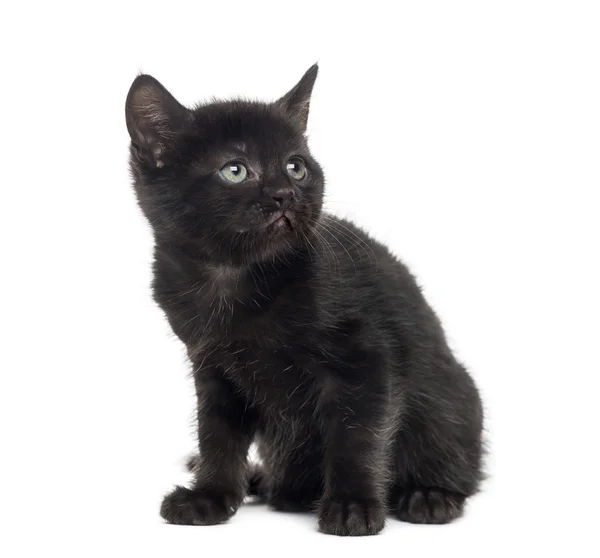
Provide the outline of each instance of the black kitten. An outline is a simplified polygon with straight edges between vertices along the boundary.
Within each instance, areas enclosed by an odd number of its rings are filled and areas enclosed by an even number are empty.
[[[401,520],[419,523],[445,523],[461,515],[466,498],[476,491],[481,478],[482,405],[472,379],[450,351],[438,318],[427,304],[410,272],[382,246],[349,222],[322,213],[324,173],[310,153],[304,135],[317,68],[315,64],[289,93],[272,104],[242,101],[214,102],[190,110],[182,106],[156,79],[142,74],[135,79],[126,102],[127,125],[131,138],[131,168],[139,204],[153,227],[155,240],[154,297],[190,354],[198,399],[199,455],[191,488],[178,487],[162,502],[161,515],[170,523],[203,525],[224,522],[235,513],[248,493],[259,494],[277,510],[318,509],[318,525],[322,532],[339,535],[369,535],[381,531],[388,511]],[[252,469],[247,460],[248,449],[256,441],[263,464],[259,470]]]

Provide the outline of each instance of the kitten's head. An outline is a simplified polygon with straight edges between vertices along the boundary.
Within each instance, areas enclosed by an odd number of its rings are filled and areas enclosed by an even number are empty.
[[[215,102],[189,109],[181,105],[157,80],[147,75],[140,75],[133,82],[126,101],[126,121],[131,138],[130,161],[138,202],[153,227],[157,240],[180,244],[197,251],[199,256],[217,263],[239,265],[256,262],[299,248],[311,234],[311,230],[321,211],[324,183],[323,171],[310,154],[305,137],[310,98],[318,69],[316,65],[309,69],[296,86],[273,104],[239,100]]]

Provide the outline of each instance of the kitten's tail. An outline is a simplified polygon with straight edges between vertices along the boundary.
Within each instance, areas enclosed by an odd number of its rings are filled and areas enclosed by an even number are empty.
[[[266,489],[265,474],[263,468],[257,464],[253,464],[251,467],[248,478],[248,495],[256,496],[262,499],[266,498]],[[199,454],[193,454],[186,460],[186,467],[189,472],[194,472],[198,465],[199,461]]]

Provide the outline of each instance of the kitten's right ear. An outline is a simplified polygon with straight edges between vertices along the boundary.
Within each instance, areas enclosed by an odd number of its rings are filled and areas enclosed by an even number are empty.
[[[182,131],[191,120],[191,112],[177,101],[156,79],[148,75],[139,75],[133,82],[126,99],[126,122],[132,143],[138,156],[156,167],[162,167],[168,162],[170,154],[174,148],[178,134]]]

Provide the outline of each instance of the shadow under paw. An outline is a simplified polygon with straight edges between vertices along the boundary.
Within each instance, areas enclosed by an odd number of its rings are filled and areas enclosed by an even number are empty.
[[[194,490],[179,486],[164,498],[161,506],[160,515],[169,523],[184,525],[213,525],[225,522],[236,512],[241,500],[233,494],[218,491]]]
[[[402,521],[423,524],[442,524],[447,523],[457,518],[462,514],[466,497],[461,494],[434,488],[429,489],[419,488],[418,489],[408,490],[401,493],[395,505],[395,515]]]
[[[384,527],[386,511],[383,505],[376,501],[360,501],[354,500],[336,501],[330,498],[325,498],[321,501],[318,520],[319,530],[324,533],[341,536],[355,536],[374,535],[380,532]]]

